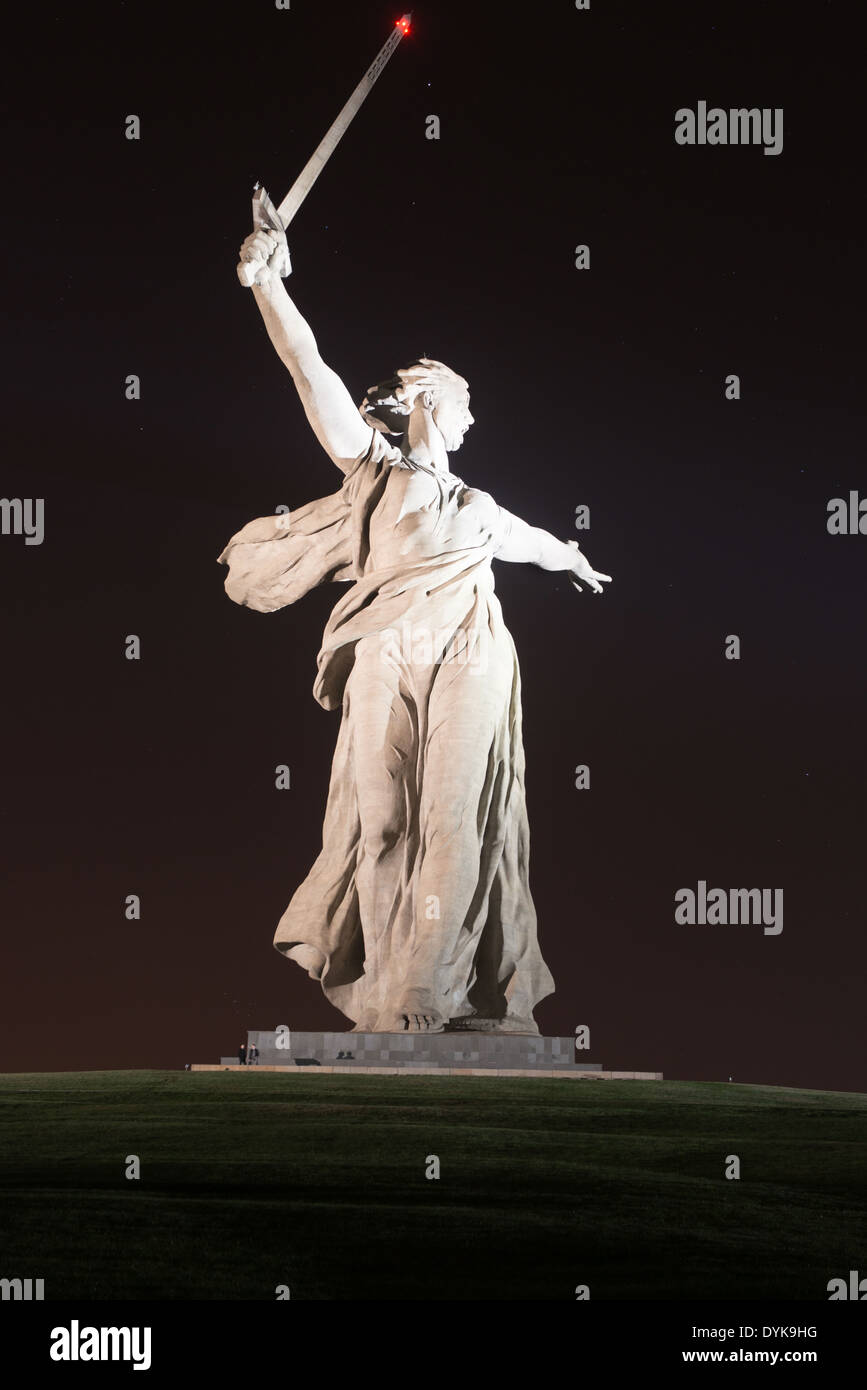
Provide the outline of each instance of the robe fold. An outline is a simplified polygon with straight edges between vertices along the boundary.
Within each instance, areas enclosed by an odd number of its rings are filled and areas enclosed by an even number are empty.
[[[254,519],[233,537],[218,559],[230,569],[224,587],[233,601],[266,613],[282,608],[325,581],[351,582],[326,623],[313,695],[326,710],[343,708],[326,805],[321,852],[279,922],[273,944],[319,979],[327,998],[363,1031],[404,1031],[408,1014],[426,1015],[445,1027],[537,1033],[531,1011],[554,987],[538,947],[535,911],[529,887],[529,830],[526,812],[519,667],[494,589],[491,560],[507,534],[509,518],[488,494],[468,487],[454,475],[411,463],[376,430],[368,448],[350,469],[340,490],[288,514]]]

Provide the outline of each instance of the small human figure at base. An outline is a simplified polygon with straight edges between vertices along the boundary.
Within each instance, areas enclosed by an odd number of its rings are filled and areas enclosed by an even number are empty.
[[[239,1048],[238,1056],[240,1065],[246,1065],[247,1059],[247,1051],[246,1044],[242,1043]]]
[[[259,1061],[259,1049],[254,1043],[249,1047],[247,1065],[257,1065]]]

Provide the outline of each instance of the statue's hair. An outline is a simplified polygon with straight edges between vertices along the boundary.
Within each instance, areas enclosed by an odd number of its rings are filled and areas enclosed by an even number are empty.
[[[468,389],[466,380],[439,361],[422,357],[406,368],[398,369],[392,377],[369,388],[359,410],[366,422],[379,431],[390,434],[403,434],[406,428],[407,418],[411,413],[419,395],[425,391],[430,391],[435,406],[447,390],[457,388]]]

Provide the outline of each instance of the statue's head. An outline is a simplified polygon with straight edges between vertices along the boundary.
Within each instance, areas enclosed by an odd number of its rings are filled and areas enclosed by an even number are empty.
[[[393,377],[370,388],[360,408],[360,412],[367,423],[384,433],[402,435],[407,431],[410,417],[416,409],[429,411],[448,452],[460,447],[464,434],[474,420],[469,411],[469,393],[467,381],[444,364],[433,359],[421,358],[408,367],[398,370]]]

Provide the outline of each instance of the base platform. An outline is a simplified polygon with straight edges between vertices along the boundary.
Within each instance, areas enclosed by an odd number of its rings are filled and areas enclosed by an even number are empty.
[[[248,1033],[247,1046],[256,1045],[260,1052],[259,1065],[290,1065],[316,1064],[351,1069],[359,1067],[412,1067],[534,1070],[553,1070],[561,1068],[601,1071],[603,1065],[576,1057],[574,1038],[548,1038],[530,1035],[475,1033],[403,1033],[288,1032],[254,1031]],[[236,1057],[220,1059],[223,1065],[239,1062]]]
[[[662,1079],[662,1072],[604,1071],[602,1064],[585,1060],[575,1050],[575,1038],[465,1032],[430,1034],[418,1033],[286,1032],[250,1030],[247,1039],[248,1049],[254,1045],[259,1049],[258,1070],[295,1072],[344,1072],[366,1074],[408,1073],[429,1075],[558,1076],[609,1079]],[[193,1064],[192,1070],[242,1069],[237,1055],[221,1058],[220,1064]]]
[[[555,1070],[539,1068],[511,1069],[460,1067],[453,1068],[417,1066],[396,1067],[392,1066],[343,1068],[342,1064],[329,1065],[263,1065],[249,1066],[226,1062],[225,1064],[191,1064],[190,1070],[196,1072],[235,1071],[251,1075],[258,1072],[263,1075],[275,1073],[300,1077],[312,1077],[330,1074],[361,1076],[421,1076],[534,1079],[601,1080],[639,1080],[646,1081],[663,1080],[663,1073],[603,1070],[559,1067]]]

